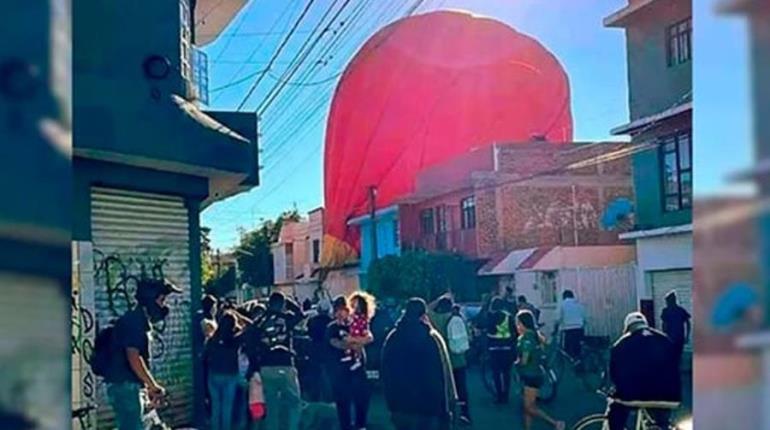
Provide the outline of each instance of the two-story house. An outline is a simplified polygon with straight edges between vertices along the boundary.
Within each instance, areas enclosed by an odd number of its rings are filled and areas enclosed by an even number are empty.
[[[308,299],[314,301],[321,298],[319,290],[322,280],[320,275],[323,232],[324,208],[318,208],[308,213],[307,218],[303,218],[298,221],[286,222],[282,225],[277,242],[271,244],[271,252],[273,259],[274,285],[275,290],[280,291],[301,301]]]
[[[636,240],[637,254],[637,294],[640,299],[640,308],[660,328],[660,314],[664,306],[664,297],[669,291],[676,290],[682,306],[691,310],[692,280],[692,171],[692,4],[686,0],[630,0],[627,6],[604,18],[604,26],[624,29],[626,38],[628,81],[629,122],[610,130],[614,135],[629,135],[636,148],[633,157],[633,170],[636,201],[634,230],[621,237]]]
[[[213,202],[258,185],[256,114],[247,112],[206,112],[200,105],[206,100],[205,59],[196,46],[195,27],[207,20],[200,16],[223,2],[183,0],[143,2],[81,0],[74,5],[73,103],[76,122],[74,129],[74,223],[72,231],[80,260],[94,264],[80,264],[80,306],[90,311],[98,327],[103,327],[132,306],[137,277],[168,277],[184,291],[169,298],[172,313],[153,335],[151,366],[156,377],[173,395],[166,416],[171,425],[202,424],[205,412],[203,401],[204,386],[195,343],[193,316],[200,307],[201,293],[200,231],[199,212]],[[97,428],[108,428],[113,420],[103,387],[92,375],[84,374],[82,378],[90,378],[90,389],[80,394],[99,405]],[[216,13],[220,20],[232,19],[237,10],[228,6],[229,14]]]

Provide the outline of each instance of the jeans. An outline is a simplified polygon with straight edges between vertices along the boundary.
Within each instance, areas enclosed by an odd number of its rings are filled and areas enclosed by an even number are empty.
[[[339,370],[336,372],[333,384],[334,386],[334,395],[340,427],[340,430],[344,430],[363,429],[367,427],[369,405],[371,392],[368,379],[365,371],[361,367],[358,371],[350,372]],[[355,421],[352,415],[353,409],[355,412]]]
[[[233,375],[210,373],[208,382],[211,399],[211,430],[233,430],[232,422],[233,422],[235,394],[239,383],[240,378],[237,374]]]
[[[623,430],[627,428],[626,425],[631,412],[632,412],[632,408],[616,403],[611,403],[608,407],[607,414],[609,426],[609,430]],[[667,410],[648,410],[650,415],[658,426],[665,429],[669,426],[671,412]]]
[[[262,379],[267,412],[263,422],[262,430],[298,430],[301,410],[301,401],[297,370],[293,367],[282,366],[263,367],[260,371]]]
[[[130,382],[123,382],[121,383],[109,383],[107,387],[107,392],[110,403],[114,411],[118,430],[143,430],[142,418],[144,413],[142,403],[140,399],[141,384]]]

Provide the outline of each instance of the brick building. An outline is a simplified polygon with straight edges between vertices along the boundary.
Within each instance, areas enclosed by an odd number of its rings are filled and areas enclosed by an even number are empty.
[[[416,192],[399,202],[399,216],[402,245],[407,248],[417,248],[432,251],[452,251],[483,260],[493,259],[514,249],[560,245],[575,246],[620,244],[617,228],[607,229],[601,225],[609,205],[620,200],[633,200],[630,163],[623,143],[553,143],[537,141],[522,143],[498,144],[474,151],[422,172],[417,179]]]

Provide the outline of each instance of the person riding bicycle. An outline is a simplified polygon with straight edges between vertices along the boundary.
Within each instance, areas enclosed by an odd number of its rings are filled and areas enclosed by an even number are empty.
[[[641,312],[632,312],[626,316],[624,324],[624,334],[611,348],[609,375],[614,388],[611,398],[617,400],[628,402],[650,401],[655,402],[681,402],[681,378],[674,345],[665,334],[649,327],[646,317]],[[632,409],[620,403],[610,401],[607,413],[610,430],[623,430]],[[667,428],[670,417],[670,410],[649,410],[651,416],[661,428]]]
[[[505,310],[506,305],[503,299],[495,297],[490,304],[490,312],[487,318],[487,349],[493,374],[496,399],[496,403],[503,404],[508,403],[511,381],[511,370],[516,357],[516,330],[514,317]]]
[[[562,301],[558,309],[558,317],[554,331],[556,334],[560,328],[563,335],[563,350],[573,359],[579,362],[581,354],[581,346],[584,335],[585,320],[586,320],[584,307],[575,297],[574,293],[570,290],[565,290],[562,295]]]

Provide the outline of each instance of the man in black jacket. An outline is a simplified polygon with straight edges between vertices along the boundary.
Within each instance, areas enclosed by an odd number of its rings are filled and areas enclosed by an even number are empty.
[[[392,417],[394,426],[399,430],[444,430],[450,427],[452,411],[457,397],[451,370],[447,349],[439,333],[431,327],[427,314],[427,305],[422,299],[414,298],[409,300],[403,315],[392,332],[387,337],[383,349],[381,374],[386,402]]]
[[[625,317],[625,333],[612,347],[610,361],[610,380],[616,388],[612,398],[624,401],[681,402],[681,381],[675,347],[666,335],[649,327],[648,323],[644,315],[638,312],[632,312]],[[608,412],[610,430],[623,430],[632,409],[618,403],[611,403]],[[667,428],[671,411],[650,411],[660,428]]]

